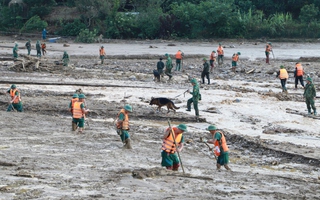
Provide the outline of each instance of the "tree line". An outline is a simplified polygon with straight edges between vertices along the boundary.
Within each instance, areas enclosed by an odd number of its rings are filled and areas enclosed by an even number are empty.
[[[51,34],[67,36],[78,36],[79,41],[92,42],[93,38],[101,34],[106,38],[115,38],[128,39],[132,38],[151,39],[161,38],[170,39],[188,38],[192,39],[209,38],[246,38],[246,39],[263,37],[272,38],[320,38],[320,15],[319,11],[320,0],[194,0],[3,0],[0,4],[0,27],[2,31],[26,33],[39,31],[47,27],[52,30]],[[55,16],[53,21],[51,16]]]

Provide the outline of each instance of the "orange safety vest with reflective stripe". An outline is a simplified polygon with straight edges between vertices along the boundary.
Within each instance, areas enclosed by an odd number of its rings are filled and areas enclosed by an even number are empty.
[[[179,50],[176,54],[176,59],[182,59],[182,52],[180,51]]]
[[[224,53],[223,47],[221,46],[219,46],[217,50],[218,54],[219,55],[223,55]]]
[[[304,74],[302,65],[299,63],[300,64],[296,64],[296,68],[297,72],[296,70],[296,76],[303,76],[303,74]]]
[[[105,55],[105,51],[104,48],[100,48],[99,53],[100,51],[100,55]]]
[[[126,115],[125,109],[121,109],[117,116],[118,119],[121,113],[125,114],[124,115],[124,120],[122,121],[117,122],[116,127],[117,125],[117,128],[124,130],[129,130],[129,117],[127,113]]]
[[[166,139],[164,139],[162,146],[162,150],[166,151],[168,153],[172,153],[172,154],[176,152],[176,148],[174,142],[174,140],[172,136],[172,130],[169,131],[170,133]],[[173,129],[175,135],[175,139],[177,146],[181,141],[182,137],[182,133],[177,135],[175,134],[178,130],[178,128],[176,127],[171,128]]]
[[[232,62],[233,61],[237,62],[239,59],[239,58],[238,54],[233,54],[232,58]]]
[[[282,79],[288,79],[289,77],[286,69],[280,69],[280,71],[279,78]]]
[[[83,117],[84,117],[84,115],[82,111],[81,104],[84,102],[78,102],[78,101],[74,103],[73,108],[73,118],[79,119]]]
[[[10,89],[10,92],[11,100],[15,99],[14,98],[16,99],[12,102],[14,103],[15,103],[15,104],[20,102],[21,100],[20,95],[20,91],[17,89]],[[16,98],[15,97],[16,96],[15,93],[18,92],[18,96]]]
[[[211,60],[215,61],[216,59],[216,53],[212,52],[210,56],[210,60]]]
[[[266,50],[264,51],[269,52],[273,49],[272,48],[271,45],[267,44],[269,45],[266,45]]]
[[[229,150],[228,148],[224,134],[220,131],[219,132],[221,135],[221,139],[220,143],[217,139],[214,144],[215,145],[214,152],[218,157],[220,154],[220,149],[222,146],[223,151],[226,152]]]

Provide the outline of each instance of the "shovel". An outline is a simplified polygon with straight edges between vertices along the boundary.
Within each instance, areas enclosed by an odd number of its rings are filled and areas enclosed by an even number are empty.
[[[209,149],[211,149],[212,152],[215,158],[216,161],[217,159],[217,158],[213,150],[209,145],[208,143],[204,142],[202,137],[200,137],[200,141],[204,143]]]

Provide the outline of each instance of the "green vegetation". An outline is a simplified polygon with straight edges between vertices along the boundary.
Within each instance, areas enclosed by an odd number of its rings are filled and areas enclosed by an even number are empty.
[[[316,38],[320,37],[320,0],[287,0],[283,1],[273,0],[10,0],[2,0],[0,4],[0,27],[2,31],[27,32],[38,32],[47,26],[51,33],[66,36],[77,36],[77,40],[83,42],[90,42],[95,41],[96,37],[101,34],[106,38],[121,38],[125,39],[134,38],[148,39],[162,38],[166,39],[189,38],[193,39],[206,38],[257,38],[261,37],[274,38]],[[57,12],[62,8],[72,8],[77,13]],[[55,22],[51,16],[55,16]]]

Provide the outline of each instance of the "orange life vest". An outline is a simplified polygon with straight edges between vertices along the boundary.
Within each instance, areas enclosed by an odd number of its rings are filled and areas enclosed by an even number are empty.
[[[289,77],[286,69],[280,69],[280,71],[279,78],[282,79],[288,79]]]
[[[266,50],[264,51],[269,52],[273,49],[272,48],[271,45],[267,44],[269,45],[266,45]]]
[[[127,113],[126,115],[125,109],[121,109],[117,116],[118,120],[121,113],[125,114],[124,115],[124,120],[122,121],[117,121],[117,124],[116,125],[118,129],[127,130],[129,130],[129,117]]]
[[[210,56],[210,60],[211,60],[215,61],[216,59],[216,53],[212,52]]]
[[[82,111],[81,104],[84,102],[82,102],[76,101],[78,102],[74,102],[73,109],[73,118],[79,119],[83,117],[84,117],[84,115]]]
[[[42,49],[45,49],[46,48],[46,44],[43,43],[41,46]]]
[[[176,59],[182,59],[182,52],[180,51],[179,50],[176,54]]]
[[[214,151],[215,155],[220,156],[220,149],[222,148],[224,152],[227,152],[229,149],[228,148],[224,134],[220,131],[219,132],[221,135],[221,139],[220,143],[217,139],[214,144],[215,146]],[[217,131],[216,133],[218,133]]]
[[[223,55],[224,53],[223,47],[221,46],[219,46],[217,50],[218,54],[219,55]]]
[[[170,133],[166,139],[164,139],[162,146],[162,150],[166,151],[168,153],[172,153],[172,154],[176,152],[176,148],[174,142],[174,140],[172,136],[172,130],[170,130]],[[177,146],[181,141],[182,137],[182,133],[177,135],[176,134],[177,130],[178,132],[178,128],[176,127],[171,128],[173,129],[175,135],[175,139]]]
[[[303,76],[303,74],[304,74],[302,65],[299,63],[295,65],[297,66],[296,67],[297,73],[296,71],[296,76]]]
[[[237,54],[233,54],[232,58],[232,62],[233,61],[237,62],[239,59],[239,55]]]
[[[105,51],[104,48],[100,48],[99,53],[100,51],[100,55],[105,55]]]
[[[74,103],[78,101],[80,99],[76,98],[72,98],[74,99],[71,99],[71,109],[73,109],[74,105]]]
[[[17,89],[10,89],[10,93],[11,99],[12,101],[14,99],[13,103],[15,103],[15,104],[20,102],[21,100],[20,95],[20,91]],[[18,95],[15,99],[16,94],[15,96],[15,93],[18,92]]]

